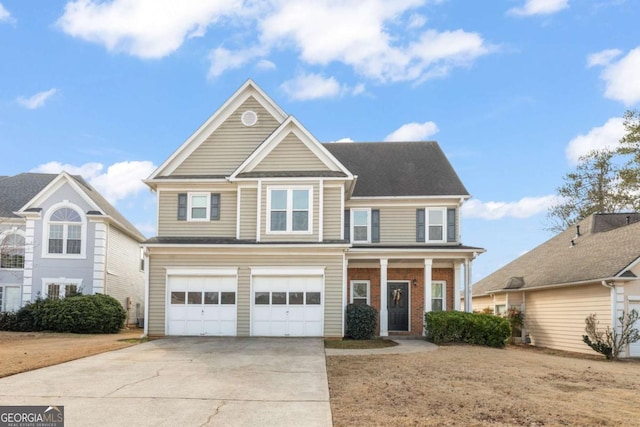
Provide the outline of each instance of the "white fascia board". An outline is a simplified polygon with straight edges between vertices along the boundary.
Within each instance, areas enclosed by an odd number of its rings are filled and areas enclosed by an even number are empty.
[[[413,199],[417,200],[424,199],[452,199],[452,204],[458,204],[461,198],[467,199],[471,196],[451,195],[419,195],[417,196],[357,196],[351,197],[351,200],[357,201],[362,200],[362,201],[377,200],[392,200]]]
[[[204,248],[221,249],[237,249],[241,248],[244,250],[249,248],[256,249],[286,249],[290,248],[301,249],[312,249],[316,250],[321,249],[348,249],[351,245],[346,243],[326,244],[315,243],[305,244],[280,244],[276,243],[270,244],[263,243],[257,244],[182,244],[156,243],[146,243],[142,246],[150,248],[166,248],[189,249],[200,249]]]
[[[532,287],[527,287],[516,289],[501,289],[486,291],[484,293],[472,295],[472,297],[490,296],[495,294],[511,292],[523,292],[543,290],[567,287],[584,286],[582,285],[590,284],[601,285],[602,282],[608,282],[612,281],[617,282],[624,282],[636,280],[637,278],[606,277],[608,278],[595,279],[573,282],[548,285],[544,285]]]
[[[319,276],[324,275],[325,267],[319,267],[315,266],[307,267],[303,266],[285,267],[280,266],[278,267],[250,267],[251,275],[254,276]]]
[[[352,248],[347,249],[347,257],[351,259],[359,258],[363,259],[369,256],[393,258],[401,258],[399,257],[414,259],[426,258],[441,259],[446,259],[454,257],[459,258],[466,258],[470,256],[476,256],[487,251],[484,249],[452,249],[444,247],[442,249],[426,248],[396,248]]]
[[[151,181],[162,173],[169,175],[187,158],[198,148],[205,139],[216,129],[243,103],[252,95],[269,113],[273,115],[278,122],[282,123],[287,118],[286,114],[253,80],[249,79],[211,116],[164,162],[144,181],[149,185],[146,181]]]
[[[191,267],[190,268],[180,267],[165,267],[166,275],[170,276],[174,276],[178,275],[183,276],[198,276],[202,275],[215,276],[237,276],[238,272],[238,267],[209,268]]]
[[[637,266],[640,261],[640,257],[638,258],[637,258],[628,265],[622,269],[614,276],[617,277],[617,278],[626,272],[632,269],[636,266]]]
[[[41,204],[66,183],[68,183],[85,202],[94,210],[101,212],[104,216],[104,211],[92,200],[75,180],[72,176],[70,176],[67,172],[63,171],[20,209],[16,214],[25,215],[24,210],[28,209],[32,206],[38,206]]]

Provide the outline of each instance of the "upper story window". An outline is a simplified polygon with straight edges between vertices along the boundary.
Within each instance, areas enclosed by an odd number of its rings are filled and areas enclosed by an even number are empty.
[[[456,210],[451,208],[426,208],[416,210],[416,241],[421,242],[434,243],[455,242],[457,238],[456,233]]]
[[[24,269],[25,245],[24,231],[20,230],[14,229],[0,235],[0,268],[5,269]]]
[[[51,208],[45,216],[44,227],[43,257],[59,257],[84,258],[86,249],[86,220],[83,214],[74,206],[66,201]]]
[[[269,188],[267,197],[268,207],[268,220],[267,231],[270,233],[311,233],[312,229],[311,213],[312,197],[312,190],[309,188]]]
[[[182,193],[178,194],[178,205],[177,220],[199,221],[220,220],[220,193],[215,193],[195,192],[193,193]]]
[[[371,243],[371,209],[351,209],[352,221],[352,242],[363,243]]]

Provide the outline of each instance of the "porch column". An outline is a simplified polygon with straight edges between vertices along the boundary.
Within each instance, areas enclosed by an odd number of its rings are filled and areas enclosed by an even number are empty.
[[[433,259],[424,259],[424,312],[430,312],[432,309],[432,269]],[[426,335],[426,330],[423,330],[423,335]]]
[[[388,336],[388,323],[387,300],[387,275],[388,259],[380,259],[380,336]]]
[[[466,258],[465,263],[465,273],[464,288],[465,302],[464,311],[468,312],[472,312],[471,289],[471,282],[472,264],[472,260]]]
[[[453,287],[454,291],[454,310],[460,311],[461,305],[461,284],[460,279],[461,277],[460,272],[461,266],[461,262],[455,260],[454,265],[454,283]]]

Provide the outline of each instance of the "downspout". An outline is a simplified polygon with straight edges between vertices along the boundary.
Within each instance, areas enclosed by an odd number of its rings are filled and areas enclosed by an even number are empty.
[[[148,247],[143,246],[145,274],[144,293],[145,294],[144,317],[143,334],[141,338],[146,338],[148,335],[149,313],[149,290],[150,270],[149,255],[149,251]]]
[[[610,289],[611,297],[611,324],[614,330],[618,328],[616,316],[616,285],[612,282],[607,282],[606,280],[602,280],[601,285],[605,287]]]

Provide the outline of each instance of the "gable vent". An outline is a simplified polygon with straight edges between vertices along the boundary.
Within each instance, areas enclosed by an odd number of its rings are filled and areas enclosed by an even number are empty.
[[[252,126],[256,124],[258,119],[257,113],[251,110],[246,110],[241,116],[241,121],[243,125],[248,126]]]

